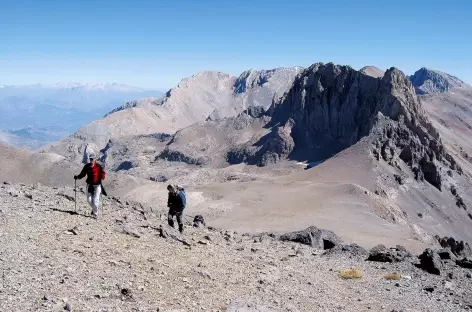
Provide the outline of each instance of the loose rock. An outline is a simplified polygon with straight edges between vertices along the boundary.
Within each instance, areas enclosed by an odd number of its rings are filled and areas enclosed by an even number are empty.
[[[387,249],[384,245],[381,244],[374,247],[370,250],[369,256],[367,259],[368,261],[387,262],[399,262],[403,261],[407,257],[412,257],[411,252],[407,251],[405,247],[398,245],[394,248]]]
[[[432,274],[439,275],[440,275],[440,270],[442,267],[441,259],[439,255],[435,252],[432,250],[428,248],[419,256],[420,262],[419,267],[424,270]]]

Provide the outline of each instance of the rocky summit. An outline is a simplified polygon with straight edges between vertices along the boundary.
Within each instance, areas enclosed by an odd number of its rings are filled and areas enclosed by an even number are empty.
[[[419,94],[428,94],[441,93],[447,91],[451,89],[465,87],[466,85],[463,81],[456,77],[440,71],[426,68],[423,67],[412,75],[410,79],[416,90]]]
[[[75,209],[73,189],[4,183],[0,187],[1,260],[2,280],[0,291],[0,310],[5,311],[323,311],[457,311],[472,309],[472,288],[471,269],[439,256],[440,245],[420,255],[412,255],[403,246],[374,247],[369,256],[362,247],[345,243],[333,232],[312,226],[303,231],[290,232],[280,235],[272,233],[248,234],[202,226],[194,227],[191,218],[187,220],[183,235],[166,225],[164,211],[148,209],[137,203],[125,202],[117,198],[106,198],[98,219],[91,218],[81,191],[77,193],[78,203]],[[462,263],[471,259],[461,258]],[[448,237],[443,242],[452,242]]]

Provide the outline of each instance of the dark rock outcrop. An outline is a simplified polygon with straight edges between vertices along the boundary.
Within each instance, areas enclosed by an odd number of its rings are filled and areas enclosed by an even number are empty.
[[[164,159],[168,161],[175,162],[183,162],[188,164],[199,165],[203,165],[207,163],[208,161],[209,160],[205,158],[207,157],[201,157],[197,158],[190,156],[186,155],[183,153],[179,151],[170,149],[169,147],[166,147],[163,151],[156,156],[156,159]]]
[[[165,182],[169,180],[167,176],[163,175],[158,175],[156,176],[148,178],[152,181],[157,182]]]
[[[456,260],[456,257],[453,252],[448,249],[441,249],[436,251],[442,260]]]
[[[472,259],[464,258],[463,259],[457,260],[456,259],[456,264],[461,267],[465,268],[472,269]]]
[[[325,250],[330,249],[342,243],[342,239],[337,236],[334,232],[327,230],[318,228],[314,226],[311,226],[306,229],[301,231],[297,231],[284,234],[279,236],[278,239],[282,241],[288,241],[297,242],[302,244],[309,245],[314,248],[321,249]]]
[[[437,252],[433,251],[432,249],[428,248],[418,257],[420,260],[420,264],[417,266],[420,268],[431,274],[440,275],[441,270],[442,268],[442,264],[441,259]]]
[[[461,241],[457,241],[452,237],[446,237],[440,238],[439,236],[435,236],[435,237],[441,246],[441,247],[449,249],[456,257],[468,257],[472,256],[472,252],[471,248],[467,242]]]
[[[251,106],[242,112],[253,118],[260,118],[264,116],[266,112],[264,108],[260,106]]]
[[[263,137],[256,143],[249,142],[236,148],[230,150],[227,155],[227,163],[234,164],[244,162],[252,165],[265,166],[269,164],[278,162],[281,158],[286,157],[294,150],[294,142],[291,134],[293,126],[293,120],[289,120],[282,126],[272,128],[272,132]]]
[[[156,139],[161,142],[165,142],[170,140],[172,139],[172,135],[167,133],[154,133],[156,134],[151,134],[147,136],[143,136],[146,137],[151,137]]]
[[[258,142],[246,145],[230,152],[227,159],[232,163],[248,162],[263,165],[277,161],[284,157],[294,157],[299,154],[306,159],[319,160],[327,158],[336,153],[353,145],[366,136],[371,136],[373,140],[372,154],[378,159],[382,159],[392,165],[398,167],[397,162],[401,160],[408,164],[414,173],[417,180],[425,180],[440,190],[442,186],[441,167],[453,170],[460,170],[452,157],[446,153],[437,130],[430,123],[410,81],[402,72],[394,68],[387,70],[382,78],[368,76],[349,67],[331,64],[316,63],[298,75],[289,91],[277,102],[273,103],[266,113],[272,117],[267,127],[272,127],[272,131]]]
[[[386,262],[399,262],[403,261],[406,257],[412,257],[412,254],[408,251],[407,251],[405,247],[398,245],[394,248],[388,248],[381,244],[379,244],[371,249],[368,256],[367,261]]]
[[[123,161],[116,169],[116,171],[122,171],[122,170],[124,171],[132,169],[134,166],[132,161]]]
[[[340,244],[326,251],[325,255],[344,254],[342,253],[350,254],[354,256],[364,257],[364,256],[368,254],[368,251],[362,247],[354,243],[355,244]]]

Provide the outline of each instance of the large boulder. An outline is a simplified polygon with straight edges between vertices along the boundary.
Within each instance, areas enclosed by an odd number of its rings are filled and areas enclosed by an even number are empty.
[[[379,244],[371,249],[369,253],[368,261],[387,262],[399,262],[403,261],[406,257],[412,257],[412,255],[405,247],[398,245],[393,248],[388,248],[381,244]]]
[[[420,264],[417,266],[420,268],[431,274],[440,275],[441,267],[442,269],[442,264],[441,259],[438,253],[429,248],[428,248],[418,257],[420,260]]]
[[[280,236],[279,239],[283,241],[288,241],[297,242],[302,244],[309,245],[314,248],[319,249],[325,250],[330,249],[342,243],[342,239],[333,232],[328,230],[318,228],[314,226],[311,226],[304,230],[292,232],[287,233]]]
[[[352,256],[363,257],[365,257],[368,253],[368,251],[362,247],[357,244],[353,243],[354,244],[340,244],[326,251],[325,255],[344,254],[348,254]]]
[[[159,235],[161,238],[168,239],[172,239],[181,243],[187,246],[191,245],[183,238],[182,234],[175,229],[176,228],[171,227],[168,225],[161,225],[159,228]]]

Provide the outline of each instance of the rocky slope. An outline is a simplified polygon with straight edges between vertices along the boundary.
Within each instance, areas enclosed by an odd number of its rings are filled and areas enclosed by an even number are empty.
[[[21,149],[11,146],[0,144],[0,180],[15,183],[46,185],[52,187],[74,186],[74,181],[73,176],[79,173],[83,165],[70,162],[62,156],[54,153],[34,153],[25,149]],[[125,175],[107,170],[107,177],[104,183],[106,190],[109,195],[119,195],[126,198],[126,194],[136,188],[152,184],[156,184],[146,179]],[[85,179],[77,181],[78,186],[85,184]]]
[[[455,89],[452,91],[439,94],[422,96],[421,100],[434,125],[444,139],[444,143],[454,154],[455,158],[459,161],[461,166],[470,167],[471,163],[469,155],[472,155],[472,143],[470,140],[472,133],[472,87],[468,86],[461,89]]]
[[[160,210],[107,198],[98,220],[91,219],[82,193],[79,193],[77,211],[74,206],[72,189],[8,184],[0,186],[1,259],[0,310],[5,311],[218,311],[357,311],[361,310],[382,311],[464,311],[472,309],[471,297],[472,275],[466,259],[471,252],[463,243],[448,239],[441,239],[432,250],[413,255],[400,246],[377,246],[369,252],[357,245],[344,245],[335,233],[311,227],[305,230],[281,235],[250,235],[211,228],[194,228],[187,222],[183,236],[167,227]]]
[[[268,106],[290,88],[292,81],[301,68],[280,68],[268,71],[260,71],[252,70],[244,72],[239,78],[218,72],[203,72],[182,80],[177,87],[170,90],[159,99],[149,98],[133,102],[129,102],[108,114],[104,119],[93,122],[66,139],[48,146],[43,150],[60,154],[73,161],[80,161],[82,154],[81,148],[86,144],[95,144],[98,150],[104,148],[111,141],[125,140],[137,136],[151,135],[158,133],[172,134],[181,129],[202,121],[232,116],[236,116],[245,109],[252,106]]]

